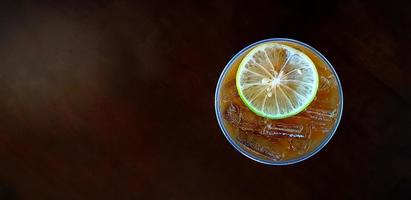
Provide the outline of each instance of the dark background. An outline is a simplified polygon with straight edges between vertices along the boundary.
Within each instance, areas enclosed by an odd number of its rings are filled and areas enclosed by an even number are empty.
[[[21,199],[178,199],[368,199],[385,198],[402,199],[411,198],[411,160],[410,81],[411,23],[410,6],[405,2],[383,1],[379,2],[337,1],[326,2],[268,1],[162,1],[40,1],[1,1],[0,6],[0,200]],[[224,66],[235,53],[250,43],[272,37],[288,37],[308,43],[324,54],[333,64],[342,82],[345,99],[343,118],[335,136],[323,150],[309,160],[290,166],[275,167],[259,164],[241,155],[227,142],[219,128],[215,117],[213,99],[217,80]]]

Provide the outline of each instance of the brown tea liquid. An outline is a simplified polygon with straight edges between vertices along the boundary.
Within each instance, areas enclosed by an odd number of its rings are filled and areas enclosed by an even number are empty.
[[[244,57],[251,49],[245,52],[235,60],[223,79],[219,97],[221,114],[224,124],[228,132],[235,142],[245,150],[257,157],[264,159],[276,161],[285,161],[298,158],[314,150],[332,131],[337,121],[341,104],[336,77],[326,63],[310,49],[299,44],[287,41],[275,41],[278,43],[290,46],[306,54],[314,63],[317,69],[319,76],[319,85],[316,97],[310,105],[302,112],[294,116],[288,118],[277,120],[272,120],[258,116],[248,109],[238,95],[236,85],[236,73],[240,63]]]

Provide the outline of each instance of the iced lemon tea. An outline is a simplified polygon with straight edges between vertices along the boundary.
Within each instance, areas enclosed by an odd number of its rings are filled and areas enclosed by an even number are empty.
[[[311,47],[301,42],[289,39],[270,39],[258,42],[247,47],[240,52],[228,63],[221,76],[217,87],[216,96],[216,112],[219,123],[226,137],[235,148],[248,157],[259,162],[276,165],[289,164],[304,160],[319,151],[330,139],[334,133],[338,125],[342,111],[342,92],[339,80],[334,70],[330,64],[321,54]],[[249,106],[244,103],[244,99],[240,98],[239,93],[239,88],[236,79],[240,64],[248,53],[258,46],[267,43],[273,43],[287,46],[297,50],[309,57],[318,73],[318,82],[315,95],[308,105],[301,111],[294,115],[281,118],[275,119],[259,114],[251,110]],[[290,90],[287,92],[294,92],[291,87],[278,93],[287,96],[285,90]],[[273,71],[267,72],[275,75],[276,71],[273,67]],[[264,104],[268,105],[267,96],[264,99]],[[282,106],[277,103],[270,106],[278,107]],[[295,69],[289,73],[297,73]],[[292,106],[293,102],[287,102]],[[268,96],[271,97],[271,92]],[[262,81],[264,84],[264,77]]]

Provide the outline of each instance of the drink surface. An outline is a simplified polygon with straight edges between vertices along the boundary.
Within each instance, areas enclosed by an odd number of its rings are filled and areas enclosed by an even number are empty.
[[[277,161],[285,161],[299,158],[311,152],[323,142],[332,131],[336,124],[339,115],[341,103],[337,79],[328,65],[316,54],[306,47],[296,43],[288,41],[276,41],[274,42],[290,46],[306,54],[314,63],[316,67],[320,78],[319,86],[316,97],[313,101],[305,110],[298,114],[288,118],[277,120],[272,120],[258,116],[248,109],[239,97],[236,86],[236,73],[240,63],[244,57],[251,49],[245,52],[241,55],[233,62],[222,81],[219,99],[220,103],[221,117],[226,128],[229,134],[238,145],[251,154],[262,159]]]

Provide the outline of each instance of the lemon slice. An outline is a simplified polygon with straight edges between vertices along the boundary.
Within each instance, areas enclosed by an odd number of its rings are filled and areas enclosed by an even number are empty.
[[[303,53],[291,47],[276,43],[264,43],[251,50],[243,59],[238,69],[236,77],[236,85],[240,97],[250,110],[260,116],[272,119],[281,119],[295,115],[304,110],[312,101],[316,95],[319,82],[318,74],[315,66],[311,59]]]

